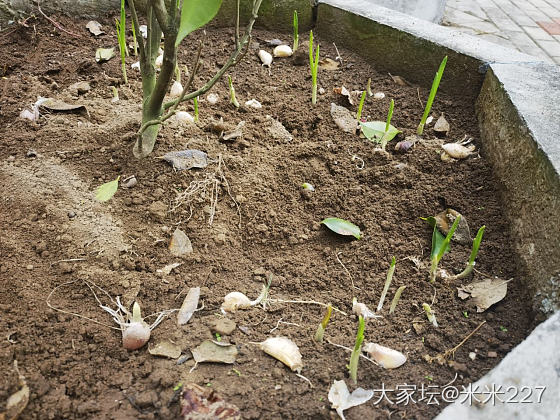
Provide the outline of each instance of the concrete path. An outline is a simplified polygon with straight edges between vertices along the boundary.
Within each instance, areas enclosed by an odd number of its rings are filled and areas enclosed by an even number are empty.
[[[550,63],[560,64],[560,0],[447,0],[444,16],[442,24],[504,46],[510,47],[537,57]]]

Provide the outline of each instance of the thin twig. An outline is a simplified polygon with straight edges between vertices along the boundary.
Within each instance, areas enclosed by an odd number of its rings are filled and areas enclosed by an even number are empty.
[[[301,300],[292,300],[272,299],[268,299],[268,302],[273,303],[286,303],[307,304],[313,304],[325,307],[328,307],[328,304],[323,303],[312,300],[305,301]],[[347,316],[347,313],[341,310],[340,310],[333,306],[332,309],[335,311]]]
[[[240,35],[239,31],[240,23],[240,0],[237,0],[237,2],[236,7],[237,5],[236,14],[236,18],[235,37],[235,48],[239,50],[240,42],[239,43]]]
[[[351,281],[352,287],[359,290],[359,288],[354,285],[353,278],[351,274],[344,264],[342,262],[339,257],[340,254],[342,254],[341,250],[340,252],[336,253],[335,255],[337,260],[341,265],[350,279]]]
[[[351,352],[354,350],[350,348],[336,343],[331,342],[328,338],[325,338],[326,342],[336,347],[338,347],[346,350]],[[375,361],[372,359],[364,355],[360,352],[360,357],[361,357],[369,361],[377,366],[379,366],[379,364]]]
[[[421,109],[422,108],[424,108],[424,105],[421,100],[420,95],[419,88],[417,88],[417,94]]]
[[[333,41],[333,45],[336,51],[337,55],[335,58],[335,60],[338,60],[342,66],[343,62],[343,61],[338,49],[335,43]]]
[[[443,357],[445,358],[451,355],[453,358],[455,352],[470,338],[486,323],[486,320],[484,320],[456,346],[451,349],[446,351],[443,353]]]
[[[289,322],[282,321],[283,318],[280,318],[277,323],[276,326],[269,331],[269,334],[278,329],[280,324],[292,325],[293,326],[302,327],[298,324]]]
[[[56,261],[50,264],[51,266],[55,264],[57,264],[63,262],[71,262],[84,261],[88,260],[85,258],[73,258],[69,259],[64,259]]]

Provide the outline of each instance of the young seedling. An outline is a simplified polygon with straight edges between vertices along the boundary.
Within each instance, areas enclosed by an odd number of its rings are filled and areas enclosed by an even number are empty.
[[[363,91],[361,97],[356,116],[356,118],[359,122],[361,119],[362,111],[365,100],[366,95],[366,91]]]
[[[394,107],[394,100],[391,99],[390,105],[386,121],[360,122],[360,125],[362,132],[368,140],[373,141],[381,145],[382,150],[385,150],[387,143],[393,139],[400,131],[392,125],[390,123],[392,118]]]
[[[199,121],[199,112],[198,101],[198,97],[194,97],[196,98],[193,98],[194,108],[194,121],[195,123]]]
[[[454,279],[461,279],[467,277],[473,270],[475,265],[475,261],[480,245],[485,228],[483,225],[479,230],[474,240],[469,260],[465,269],[460,273],[452,277]]]
[[[312,78],[312,104],[315,105],[317,101],[317,77],[319,58],[319,43],[317,46],[315,53],[315,59],[314,56],[313,37],[313,33],[314,32],[310,31],[309,44],[309,59],[310,67]]]
[[[126,43],[126,23],[125,4],[125,0],[121,0],[120,20],[115,19],[117,36],[121,59],[121,64],[123,75],[124,83],[127,84],[126,64],[125,60],[128,55],[128,49]]]
[[[252,6],[246,28],[234,50],[219,70],[209,78],[203,86],[195,90],[190,90],[200,66],[201,51],[203,46],[203,39],[199,43],[197,51],[190,54],[195,58],[192,70],[180,96],[164,102],[176,67],[179,45],[187,36],[213,19],[222,4],[222,0],[200,0],[178,1],[150,0],[146,4],[142,18],[147,22],[147,40],[140,36],[137,38],[142,82],[142,119],[133,151],[135,157],[144,158],[152,152],[160,129],[163,123],[176,114],[180,103],[191,100],[195,97],[206,94],[228,71],[231,67],[237,64],[250,42],[252,31],[262,0],[252,0]],[[135,32],[140,33],[140,19],[136,7],[137,0],[128,0]],[[156,65],[162,34],[164,38],[163,54],[160,71],[156,73]],[[193,41],[187,44],[193,45]]]
[[[228,80],[230,96],[230,102],[237,108],[241,107],[240,106],[240,105],[236,98],[235,91],[232,80],[231,76],[228,76]]]
[[[330,303],[327,307],[327,309],[326,313],[318,327],[314,337],[314,340],[318,342],[323,342],[324,333],[329,322],[332,312],[332,306]]]
[[[359,325],[356,337],[355,345],[353,350],[351,354],[349,365],[349,369],[350,377],[354,384],[358,383],[357,382],[357,374],[359,358],[361,353],[362,344],[364,340],[365,321],[363,317],[359,315]]]
[[[135,57],[138,55],[138,45],[137,41],[135,28],[134,25],[131,25],[132,29],[133,43],[133,53]]]
[[[292,50],[294,53],[297,49],[299,44],[298,26],[298,17],[297,10],[294,10],[293,19],[293,46]]]
[[[371,87],[371,78],[369,78],[367,84],[366,91],[367,93],[370,97],[374,95],[372,90]]]
[[[438,327],[438,324],[434,313],[428,303],[423,303],[422,306],[426,314],[428,319],[434,326],[434,327]]]
[[[403,285],[398,288],[395,294],[391,304],[390,307],[389,314],[391,314],[394,312],[399,301],[402,293],[406,287],[406,286]]]
[[[427,119],[431,110],[432,105],[440,83],[448,57],[446,55],[441,63],[437,72],[434,78],[428,99],[425,106],[424,113],[420,122],[417,129],[417,135],[420,136],[423,134],[424,127]]]
[[[381,311],[387,293],[390,286],[395,269],[396,261],[395,257],[393,257],[388,271],[386,280],[376,311],[379,312]]]
[[[440,261],[443,256],[447,251],[452,237],[460,221],[461,217],[459,214],[456,218],[453,224],[446,237],[441,241],[442,236],[437,229],[434,223],[434,228],[432,236],[431,266],[429,276],[429,280],[431,283],[435,282],[437,271],[438,265]]]

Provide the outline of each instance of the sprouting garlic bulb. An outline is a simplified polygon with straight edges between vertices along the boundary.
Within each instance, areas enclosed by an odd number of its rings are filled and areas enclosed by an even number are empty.
[[[355,297],[353,300],[353,305],[352,310],[356,315],[361,316],[365,319],[370,318],[377,318],[381,316],[377,315],[373,312],[363,303],[359,303]]]
[[[289,57],[293,55],[293,52],[291,47],[287,45],[280,45],[276,47],[275,47],[273,51],[273,56],[276,57]]]
[[[170,92],[170,97],[174,98],[178,98],[182,94],[183,88],[182,84],[178,81],[174,81],[174,82],[172,85]]]
[[[404,364],[407,359],[404,354],[400,352],[387,347],[385,347],[375,343],[368,343],[364,345],[363,350],[364,351],[369,354],[369,357],[377,362],[382,367],[386,369],[392,369],[397,368]]]
[[[280,361],[290,368],[293,371],[300,373],[302,368],[303,368],[302,357],[298,347],[293,341],[286,337],[280,336],[269,338],[260,344],[261,349],[266,353]]]
[[[466,147],[458,143],[450,143],[442,145],[443,151],[453,158],[458,159],[464,159],[473,153],[475,147],[472,145]]]
[[[243,309],[251,307],[253,303],[247,296],[240,292],[232,292],[224,297],[224,301],[221,307],[224,311],[229,312],[234,312],[238,309]]]
[[[185,111],[177,111],[175,115],[175,119],[178,123],[182,124],[187,123],[194,123],[194,117],[189,113]]]
[[[271,54],[264,50],[260,50],[258,54],[263,66],[270,67],[272,63],[273,59],[273,58]]]
[[[135,350],[140,348],[144,346],[148,341],[150,337],[151,333],[149,326],[143,321],[141,322],[132,322],[126,326],[122,334],[123,347],[128,350]]]

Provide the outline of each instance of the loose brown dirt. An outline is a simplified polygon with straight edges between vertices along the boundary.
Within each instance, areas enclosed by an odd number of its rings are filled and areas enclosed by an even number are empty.
[[[344,61],[339,71],[319,71],[319,86],[326,90],[315,107],[310,104],[311,83],[307,66],[295,67],[290,59],[275,60],[270,73],[259,65],[256,44],[231,73],[240,103],[253,98],[263,103],[263,109],[233,109],[227,98],[227,82],[223,79],[211,90],[221,97],[217,105],[200,102],[200,124],[180,127],[171,122],[163,128],[153,156],[141,162],[134,159],[131,151],[140,116],[140,77],[130,66],[136,59],[127,58],[129,85],[122,85],[119,58],[98,65],[94,59],[96,47],[117,46],[111,19],[101,23],[111,35],[90,36],[84,23],[55,18],[81,38],[69,36],[42,19],[0,38],[0,223],[3,231],[0,237],[0,413],[18,384],[12,363],[16,359],[32,393],[22,419],[177,419],[179,408],[173,387],[192,382],[215,389],[223,398],[239,407],[244,418],[335,418],[326,395],[334,379],[347,379],[348,352],[327,343],[318,344],[311,340],[325,309],[314,304],[273,304],[266,312],[257,307],[228,315],[238,326],[232,334],[221,338],[238,346],[239,355],[234,365],[182,363],[149,355],[146,348],[130,352],[122,348],[119,331],[47,308],[46,299],[53,288],[63,285],[51,298],[52,305],[111,325],[111,317],[100,309],[83,280],[94,282],[114,297],[119,295],[127,305],[138,299],[145,314],[179,307],[189,287],[201,286],[204,306],[184,328],[178,329],[173,316],[153,331],[150,346],[168,338],[185,352],[213,336],[209,325],[222,316],[219,307],[226,293],[240,291],[255,299],[268,275],[272,277],[272,299],[328,301],[349,315],[334,314],[325,334],[328,340],[352,348],[357,324],[350,305],[354,296],[374,309],[377,305],[392,255],[397,259],[396,271],[383,312],[384,317],[367,322],[366,339],[405,352],[409,361],[397,370],[385,370],[361,359],[358,385],[368,389],[394,388],[408,383],[416,387],[415,403],[398,403],[395,391],[378,404],[379,391],[370,402],[346,412],[349,419],[399,418],[422,419],[434,417],[446,404],[441,397],[442,386],[450,382],[459,387],[480,378],[525,337],[533,322],[521,284],[522,274],[513,253],[501,209],[500,189],[483,154],[453,163],[440,162],[440,144],[429,127],[422,142],[407,154],[397,154],[391,141],[387,154],[376,152],[373,143],[339,130],[330,117],[330,102],[338,102],[332,88],[363,89],[370,76],[374,91],[386,92],[385,100],[367,99],[363,114],[370,120],[384,120],[391,97],[396,102],[393,124],[407,135],[415,132],[428,91],[414,86],[399,86],[355,55],[339,48]],[[419,218],[437,213],[449,206],[467,217],[472,230],[487,226],[476,268],[510,281],[506,298],[482,314],[456,296],[460,281],[427,283],[427,269],[416,266],[414,258],[427,266],[432,230]],[[440,93],[435,100],[433,115],[444,112],[452,127],[448,141],[470,136],[479,148],[480,138],[472,103]],[[304,360],[303,372],[313,387],[252,344],[276,335],[288,336],[298,344]],[[233,45],[233,30],[210,30],[205,43],[202,68],[194,83],[200,87],[225,61]],[[17,118],[21,110],[37,100],[41,95],[84,104],[89,113],[44,114],[37,124]],[[177,172],[156,156],[187,148],[202,149],[213,160],[206,169]],[[119,176],[135,175],[139,183],[131,189],[120,188],[112,200],[102,205],[93,199],[95,187]],[[220,142],[217,134],[203,130],[210,120],[221,118],[233,125],[245,120],[244,137],[230,143]],[[326,217],[341,217],[356,223],[364,232],[361,241],[337,236],[318,223]],[[188,233],[195,251],[184,259],[171,256],[166,245],[176,227]],[[484,320],[484,326],[455,353],[454,366],[430,364],[423,359],[454,347]],[[441,267],[453,272],[463,268],[470,247],[453,244],[453,251],[443,258]],[[267,114],[281,122],[294,138],[289,143],[272,138],[265,130]],[[211,226],[212,182],[202,183],[189,202],[176,199],[196,181],[217,179],[217,205]],[[199,34],[184,42],[178,59],[191,67],[193,44]],[[431,301],[441,327],[435,329],[427,321],[420,305]],[[92,91],[76,97],[67,88],[77,81],[89,81]],[[395,290],[407,285],[394,316],[386,315]],[[264,47],[266,39],[290,37],[256,30],[254,40]],[[420,388],[434,386],[439,404],[421,398]],[[167,276],[156,271],[174,261],[184,263]],[[333,44],[322,42],[321,56],[336,58]],[[314,184],[316,191],[307,195],[301,190],[302,182]],[[113,104],[111,86],[119,88],[120,101]],[[32,148],[38,156],[26,157]],[[192,113],[192,103],[182,107]]]

